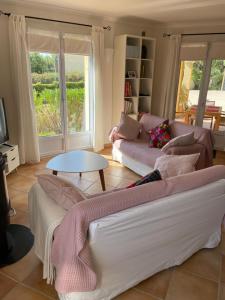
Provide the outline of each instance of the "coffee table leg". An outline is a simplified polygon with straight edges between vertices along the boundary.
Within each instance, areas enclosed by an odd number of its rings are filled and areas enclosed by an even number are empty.
[[[54,176],[55,174],[57,176],[58,171],[53,170],[52,174],[53,173]]]
[[[103,170],[99,170],[100,180],[101,180],[102,190],[105,191],[106,190],[105,187],[104,173]]]

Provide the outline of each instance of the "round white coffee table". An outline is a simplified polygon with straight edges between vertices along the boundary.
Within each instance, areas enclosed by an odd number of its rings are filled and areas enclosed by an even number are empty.
[[[105,185],[104,174],[103,170],[107,167],[108,167],[108,161],[102,156],[96,153],[83,150],[76,150],[74,151],[73,151],[58,155],[50,160],[47,164],[47,168],[53,170],[53,174],[55,175],[59,172],[76,173],[80,173],[80,178],[82,175],[82,173],[86,172],[99,171],[100,178],[103,191],[105,191]]]

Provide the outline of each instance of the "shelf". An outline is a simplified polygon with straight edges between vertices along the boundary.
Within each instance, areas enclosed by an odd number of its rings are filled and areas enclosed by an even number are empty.
[[[124,99],[134,98],[138,98],[138,96],[126,96],[128,97],[124,97]]]
[[[125,58],[128,60],[140,60],[140,58],[128,57]]]
[[[147,59],[141,58],[142,61],[150,61],[150,62],[154,60],[150,59]]]
[[[129,114],[127,115],[133,119],[137,120],[138,116],[138,114]]]
[[[125,77],[126,80],[136,80],[141,78],[133,77]]]
[[[137,120],[138,120],[140,112],[151,112],[152,90],[154,70],[155,46],[155,39],[153,38],[132,36],[128,35],[122,35],[115,38],[114,66],[113,77],[114,81],[113,86],[113,104],[115,108],[113,114],[113,121],[115,124],[119,122],[121,111],[125,111],[130,116]],[[128,77],[128,73],[131,76],[134,74],[136,77]],[[132,106],[128,103],[132,103]]]

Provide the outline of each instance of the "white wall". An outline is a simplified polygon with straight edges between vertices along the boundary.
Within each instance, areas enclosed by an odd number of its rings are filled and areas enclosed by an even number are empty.
[[[137,21],[135,22],[120,20],[107,20],[100,17],[93,16],[86,14],[77,14],[76,11],[57,8],[53,8],[46,5],[42,5],[27,4],[26,6],[16,5],[9,5],[3,0],[0,4],[0,9],[4,11],[24,15],[56,19],[67,21],[99,25],[108,25],[112,26],[112,31],[105,31],[105,38],[106,58],[104,70],[105,74],[104,91],[104,105],[105,127],[105,143],[108,143],[108,133],[112,125],[112,71],[113,43],[115,35],[126,34],[141,35],[141,31],[146,31],[146,36],[150,36],[157,37],[158,33],[155,26],[150,23],[145,23],[143,24]],[[16,112],[15,104],[13,100],[11,85],[9,55],[8,26],[8,16],[0,16],[0,95],[4,96],[6,100],[7,114],[9,121],[10,138],[15,144],[17,141],[16,122],[15,118]],[[50,22],[29,20],[28,22],[36,27],[51,30],[59,30],[67,32],[80,33],[86,33],[90,32],[90,28],[77,26],[66,25],[59,23],[54,23]],[[155,80],[156,88],[158,80]]]

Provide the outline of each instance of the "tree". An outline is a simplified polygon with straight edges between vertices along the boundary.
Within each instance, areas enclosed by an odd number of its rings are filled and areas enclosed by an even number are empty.
[[[195,90],[200,90],[201,81],[202,79],[203,69],[204,65],[203,67],[203,62],[201,61],[196,61],[193,63],[192,74],[192,80],[194,85],[192,89]]]
[[[47,72],[54,72],[56,68],[57,64],[56,65],[57,60],[57,56],[54,54],[45,54],[34,52],[33,51],[30,55],[31,69],[32,73],[36,73],[41,74]]]
[[[223,79],[225,67],[224,61],[222,60],[218,60],[214,59],[213,61],[212,59],[211,75],[210,77],[209,90],[221,90]]]
[[[209,86],[209,90],[221,90],[223,79],[225,68],[225,61],[223,60],[219,60],[213,59],[212,61],[210,79]],[[201,61],[195,61],[193,64],[192,79],[194,86],[193,85],[193,90],[199,90],[200,88],[203,72],[203,67],[204,69],[203,62]]]

